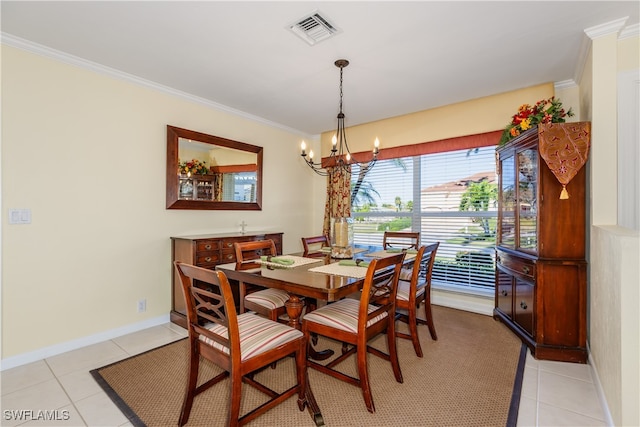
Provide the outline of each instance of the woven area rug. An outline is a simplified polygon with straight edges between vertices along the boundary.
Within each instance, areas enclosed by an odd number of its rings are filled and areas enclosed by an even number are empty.
[[[360,389],[313,370],[309,369],[309,381],[321,409],[325,426],[515,426],[526,352],[520,341],[501,323],[490,317],[433,305],[434,319],[438,335],[438,341],[431,340],[426,326],[420,326],[419,330],[424,357],[418,359],[409,340],[398,339],[399,357],[404,380],[402,384],[396,382],[389,362],[369,354],[369,368],[376,413],[367,412]],[[93,371],[94,377],[115,403],[135,426],[162,427],[177,425],[186,383],[188,360],[188,341],[184,339]],[[195,398],[188,426],[225,426],[229,392],[227,380]],[[299,412],[295,398],[291,398],[252,422],[253,426],[315,426],[308,411]],[[276,390],[283,390],[295,382],[293,358],[278,362],[276,369],[267,368],[255,376]],[[242,413],[263,402],[263,396],[249,386],[244,386]],[[355,356],[338,365],[344,372],[355,376]],[[208,364],[201,369],[201,381],[220,371],[216,366]],[[318,349],[333,348],[339,353],[340,344],[320,338]],[[385,337],[375,339],[374,346],[386,351]]]

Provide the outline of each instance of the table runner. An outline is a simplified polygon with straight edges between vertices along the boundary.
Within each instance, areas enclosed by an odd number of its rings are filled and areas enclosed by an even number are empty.
[[[294,264],[286,265],[275,262],[271,262],[267,261],[257,260],[260,264],[272,267],[286,268],[288,269],[293,268],[312,263],[316,263],[322,261],[322,259],[316,258],[309,258],[290,255],[279,255],[277,258],[295,261],[292,263]]]
[[[318,252],[324,253],[327,254],[331,253],[332,248],[330,247],[322,247]],[[355,254],[364,252],[368,249],[364,248],[359,248],[355,247],[357,248],[352,248],[352,252]]]
[[[309,271],[314,272],[334,275],[350,277],[355,278],[365,278],[368,267],[352,266],[345,266],[338,263],[331,263],[333,264],[322,265],[322,266],[310,268]]]

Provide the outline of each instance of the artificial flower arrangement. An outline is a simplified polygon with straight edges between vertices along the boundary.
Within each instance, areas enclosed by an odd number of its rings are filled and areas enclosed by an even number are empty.
[[[517,113],[512,117],[512,121],[506,126],[499,143],[500,147],[523,132],[541,123],[564,123],[567,116],[571,118],[574,114],[571,108],[567,111],[565,111],[560,100],[553,97],[548,99],[539,101],[534,105],[524,104],[520,106]]]
[[[206,175],[209,171],[205,164],[206,162],[195,159],[189,161],[179,162],[179,173],[182,174],[188,174],[186,175],[197,174]]]

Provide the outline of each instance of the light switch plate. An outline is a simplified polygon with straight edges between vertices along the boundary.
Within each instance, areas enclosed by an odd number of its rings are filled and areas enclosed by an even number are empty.
[[[25,209],[9,209],[9,224],[31,224],[31,210],[27,208]]]

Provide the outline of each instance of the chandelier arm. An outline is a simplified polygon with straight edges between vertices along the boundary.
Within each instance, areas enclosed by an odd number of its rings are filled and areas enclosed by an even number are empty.
[[[327,164],[327,168],[323,167],[322,160],[317,163],[313,162],[311,151],[308,159],[307,157],[304,140],[301,146],[301,154],[308,166],[318,174],[323,176],[327,176],[331,174],[330,169],[338,168],[347,173],[351,173],[351,166],[355,164],[359,165],[361,169],[360,173],[365,174],[375,165],[379,151],[378,146],[379,143],[377,139],[374,144],[373,157],[369,162],[360,162],[355,159],[351,153],[347,142],[345,124],[345,116],[343,112],[343,68],[349,65],[349,61],[340,58],[333,63],[340,69],[339,92],[339,113],[337,117],[337,129],[332,141],[332,147]]]

